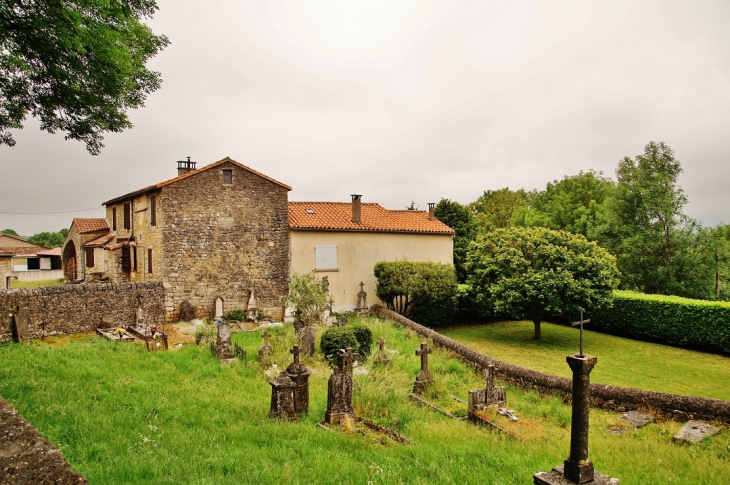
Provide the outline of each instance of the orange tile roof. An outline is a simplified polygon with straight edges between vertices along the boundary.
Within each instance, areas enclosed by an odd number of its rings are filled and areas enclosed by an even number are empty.
[[[82,234],[101,231],[109,229],[106,219],[102,218],[74,218],[72,224],[72,225],[76,225],[78,232]]]
[[[101,236],[84,244],[83,247],[100,247],[115,237],[114,234],[105,234]]]
[[[288,206],[289,224],[291,230],[320,230],[345,231],[390,232],[427,233],[440,234],[454,234],[453,230],[439,220],[429,220],[427,211],[398,210],[388,210],[376,203],[363,203],[361,207],[361,224],[356,224],[351,221],[352,215],[352,204],[335,202],[289,202]]]
[[[160,189],[166,186],[199,173],[216,167],[224,163],[231,163],[236,166],[272,182],[290,191],[291,187],[265,175],[230,158],[227,157],[221,160],[166,181],[140,189],[112,199],[102,203],[104,206],[120,202],[145,193],[151,191]]]
[[[40,251],[37,254],[40,256],[56,256],[60,257],[62,255],[60,246],[55,248],[49,249],[48,250]]]

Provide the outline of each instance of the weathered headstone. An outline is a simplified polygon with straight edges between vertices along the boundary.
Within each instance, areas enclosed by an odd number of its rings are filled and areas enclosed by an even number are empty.
[[[251,319],[256,319],[258,315],[258,309],[257,302],[255,298],[255,288],[252,288],[250,296],[247,307],[247,317]]]
[[[484,373],[486,380],[485,388],[478,389],[474,391],[469,391],[468,398],[468,412],[471,413],[478,410],[482,410],[488,407],[498,407],[506,404],[506,390],[504,386],[495,387],[494,382],[495,366],[490,363]]]
[[[654,417],[648,414],[641,413],[636,411],[630,411],[624,414],[620,417],[620,421],[636,429],[641,428],[653,422],[654,422]]]
[[[701,421],[691,420],[684,425],[671,439],[676,442],[698,443],[709,437],[719,433],[722,429],[720,428]]]
[[[340,327],[342,326],[346,326],[348,323],[348,318],[345,316],[338,316],[336,322],[336,326]]]
[[[259,360],[262,361],[267,359],[273,355],[273,349],[269,342],[270,335],[268,331],[264,331],[262,334],[262,338],[264,339],[264,344],[259,348],[258,355]]]
[[[353,387],[352,370],[352,364],[354,359],[358,359],[359,355],[353,353],[351,348],[338,350],[338,365],[335,369],[328,382],[328,388],[327,409],[325,415],[325,422],[332,425],[339,425],[350,423],[355,417],[355,413],[352,407],[352,391]]]
[[[270,408],[270,416],[277,418],[281,417],[291,419],[296,419],[295,404],[295,399],[294,395],[297,385],[291,378],[287,376],[286,372],[282,371],[279,376],[269,381],[272,388],[272,392]]]
[[[27,343],[30,339],[28,329],[28,325],[27,318],[21,313],[16,313],[8,315],[11,321],[11,330],[13,337],[13,341],[20,343]]]
[[[223,299],[219,297],[215,299],[215,319],[219,319],[223,318]]]
[[[426,390],[429,387],[433,384],[434,380],[428,369],[428,355],[432,353],[433,349],[429,347],[426,342],[422,342],[420,347],[414,354],[421,357],[421,369],[416,378],[413,388],[413,393],[418,394],[423,394]]]
[[[228,363],[234,357],[231,340],[231,335],[230,328],[227,322],[223,321],[217,325],[217,337],[215,350],[222,363]]]
[[[308,412],[309,408],[309,395],[308,382],[311,372],[304,364],[300,362],[300,350],[298,346],[294,346],[290,351],[293,356],[293,361],[286,369],[286,374],[296,385],[294,392],[294,407],[296,413]]]
[[[315,352],[315,336],[314,331],[311,326],[305,326],[298,334],[299,341],[302,354],[306,356],[313,356]]]
[[[385,348],[385,344],[388,342],[383,338],[385,337],[380,337],[377,342],[379,346],[379,351],[374,360],[373,361],[373,365],[380,366],[387,366],[392,362]]]
[[[294,321],[293,323],[294,331],[295,329],[295,334],[297,334],[306,326],[304,321],[302,320],[300,316],[297,316]]]
[[[357,295],[357,306],[354,312],[358,315],[368,315],[369,311],[367,304],[367,294],[364,290],[364,284],[362,281],[359,286],[361,288]]]
[[[144,313],[143,308],[139,307],[136,313],[136,326],[140,326],[144,325]]]

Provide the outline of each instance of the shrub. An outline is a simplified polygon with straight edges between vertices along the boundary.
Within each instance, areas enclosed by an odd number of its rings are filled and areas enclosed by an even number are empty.
[[[411,262],[403,260],[392,262],[380,262],[375,265],[374,272],[377,279],[376,294],[386,304],[388,308],[416,321],[423,325],[430,326],[448,323],[451,319],[456,309],[457,301],[457,284],[455,271],[452,265],[430,262]]]
[[[368,327],[360,325],[349,325],[341,327],[333,327],[326,330],[322,335],[320,343],[320,348],[326,360],[334,367],[337,363],[337,353],[339,349],[353,348],[353,352],[359,353],[361,361],[365,361],[371,352],[372,338],[372,332]]]
[[[183,300],[180,305],[179,314],[180,321],[191,321],[196,318],[197,311],[195,307],[191,305],[188,300]]]
[[[246,311],[242,309],[237,309],[225,314],[224,317],[225,320],[231,320],[244,321],[246,318]]]
[[[623,337],[636,338],[674,345],[730,354],[730,303],[695,300],[671,296],[651,295],[626,291],[615,291],[612,309],[593,312],[590,316],[594,329]]]
[[[294,273],[291,280],[289,296],[287,300],[289,304],[293,306],[296,313],[300,314],[306,325],[319,319],[320,312],[326,304],[326,295],[324,289],[323,281],[317,278],[314,272],[304,274],[300,274]]]

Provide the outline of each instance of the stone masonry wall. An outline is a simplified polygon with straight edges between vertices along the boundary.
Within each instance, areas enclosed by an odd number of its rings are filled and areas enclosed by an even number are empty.
[[[161,277],[167,286],[166,297],[166,309],[173,319],[177,318],[181,302],[187,300],[196,308],[200,317],[214,315],[214,300],[220,296],[224,302],[224,312],[247,307],[251,289],[255,286],[255,296],[259,307],[273,318],[282,318],[284,302],[288,294],[289,264],[288,189],[230,163],[223,164],[163,187],[158,199],[158,219],[162,225]],[[223,170],[232,170],[232,184],[223,184]]]
[[[116,283],[67,285],[11,290],[0,290],[0,342],[13,340],[13,318],[23,337],[30,339],[41,338],[44,327],[48,335],[74,333],[93,330],[101,326],[122,325],[126,326],[135,322],[137,309],[141,306],[144,312],[146,323],[161,323],[164,316],[164,288],[162,283],[158,281],[141,283]],[[107,321],[112,323],[104,323],[105,316]]]

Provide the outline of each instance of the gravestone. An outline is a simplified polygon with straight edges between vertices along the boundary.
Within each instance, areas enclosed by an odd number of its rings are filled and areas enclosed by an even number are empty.
[[[215,353],[220,359],[222,363],[229,363],[234,357],[231,340],[231,335],[230,328],[227,322],[223,321],[217,325],[217,338],[215,348]]]
[[[338,365],[335,369],[328,382],[327,409],[325,415],[325,422],[332,425],[345,425],[352,422],[355,417],[355,413],[352,407],[352,391],[353,387],[352,370],[352,366],[353,360],[358,359],[359,355],[353,353],[351,348],[338,350]]]
[[[495,366],[490,363],[484,373],[486,380],[485,388],[478,389],[474,391],[469,391],[468,396],[468,412],[471,413],[478,410],[483,410],[489,407],[498,407],[506,404],[506,390],[504,386],[494,387]]]
[[[418,394],[422,394],[433,384],[434,380],[428,369],[428,355],[432,353],[433,349],[429,347],[426,342],[422,342],[420,347],[414,354],[421,357],[421,369],[416,378],[413,388],[413,393]]]
[[[308,412],[309,406],[309,395],[308,382],[311,372],[304,364],[300,362],[300,355],[301,351],[298,346],[294,346],[290,351],[293,356],[293,361],[286,369],[286,375],[297,385],[294,389],[294,409],[296,413]]]
[[[335,325],[339,327],[344,326],[346,326],[348,323],[348,318],[345,316],[340,316],[338,317],[337,318],[336,323]]]
[[[300,348],[303,355],[308,356],[313,356],[315,352],[315,340],[316,340],[314,331],[311,326],[306,326],[299,332],[298,336],[300,343]]]
[[[654,421],[654,417],[648,414],[641,413],[636,411],[630,411],[624,414],[620,417],[620,421],[636,429],[641,428],[653,422]]]
[[[294,393],[297,386],[287,374],[283,370],[279,376],[269,381],[272,388],[272,392],[270,408],[270,415],[275,418],[280,418],[296,419]]]
[[[369,311],[367,304],[367,294],[364,290],[364,284],[362,281],[359,285],[361,289],[360,290],[357,295],[357,306],[355,310],[355,313],[360,316],[368,315]]]
[[[709,437],[719,433],[721,428],[700,421],[692,420],[684,425],[671,439],[676,442],[694,443],[698,443]]]
[[[247,309],[247,317],[255,321],[258,315],[258,309],[257,302],[255,298],[255,288],[252,288],[250,297],[248,302]]]
[[[215,299],[215,319],[222,319],[223,317],[223,299],[219,297]]]
[[[261,336],[264,340],[264,345],[261,346],[258,352],[258,357],[260,361],[265,360],[269,358],[273,355],[273,349],[269,342],[270,335],[268,331],[264,331]]]
[[[380,366],[386,366],[390,365],[391,361],[390,357],[385,349],[385,344],[388,342],[382,337],[380,337],[377,342],[379,346],[379,351],[374,360],[373,361],[373,365]]]
[[[30,338],[29,336],[27,318],[21,313],[15,313],[9,315],[11,322],[11,329],[13,341],[17,343],[25,343],[29,342]]]
[[[136,326],[140,326],[144,325],[144,313],[143,308],[139,307],[136,313]]]
[[[294,331],[295,329],[295,334],[297,334],[306,326],[305,323],[301,318],[301,317],[297,316],[294,321],[293,323]]]

